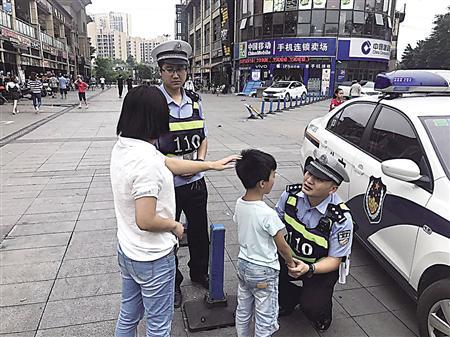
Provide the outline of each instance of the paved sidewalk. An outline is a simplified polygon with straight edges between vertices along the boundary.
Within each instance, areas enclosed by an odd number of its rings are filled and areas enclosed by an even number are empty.
[[[116,228],[109,174],[110,152],[115,141],[115,129],[121,106],[114,88],[92,99],[88,110],[73,109],[1,148],[1,210],[0,239],[7,235],[0,247],[0,337],[90,337],[113,336],[120,300],[120,279],[116,258]],[[350,275],[346,286],[338,285],[334,297],[334,321],[328,332],[319,334],[298,310],[290,317],[280,319],[280,330],[275,336],[374,336],[384,337],[417,336],[414,314],[415,305],[362,248],[355,244]],[[209,132],[209,159],[217,159],[251,146],[272,153],[278,161],[278,175],[272,192],[266,199],[269,205],[274,205],[287,184],[300,181],[298,154],[304,128],[309,120],[327,111],[328,102],[323,102],[274,115],[262,120],[246,120],[245,102],[259,108],[260,102],[256,99],[226,96],[203,95]],[[209,196],[209,217],[211,222],[224,224],[226,228],[225,289],[228,294],[236,294],[237,280],[235,266],[238,250],[236,228],[231,218],[235,200],[244,192],[234,171],[207,173]],[[193,333],[186,331],[182,310],[176,309],[174,319],[172,336],[236,336],[234,327],[205,332]],[[185,300],[204,297],[205,291],[190,283],[187,271],[188,251],[184,246],[180,251],[180,265],[185,278],[182,287]],[[138,336],[145,336],[142,323]]]

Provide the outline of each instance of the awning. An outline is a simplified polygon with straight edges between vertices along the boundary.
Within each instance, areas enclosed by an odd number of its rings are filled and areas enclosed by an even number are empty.
[[[210,64],[205,65],[202,67],[200,68],[203,69],[212,69],[212,68],[217,66],[223,63],[223,61],[219,61],[221,62],[218,62]]]

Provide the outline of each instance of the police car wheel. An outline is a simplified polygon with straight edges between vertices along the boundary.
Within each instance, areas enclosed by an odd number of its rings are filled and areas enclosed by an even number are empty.
[[[443,279],[436,282],[427,287],[419,297],[417,308],[417,314],[419,326],[420,336],[425,337],[441,337],[450,335],[450,278]]]

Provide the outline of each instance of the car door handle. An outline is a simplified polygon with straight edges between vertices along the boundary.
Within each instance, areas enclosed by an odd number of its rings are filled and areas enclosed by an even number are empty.
[[[362,175],[364,174],[364,166],[361,164],[356,165],[358,166],[354,166],[354,169],[357,174]]]

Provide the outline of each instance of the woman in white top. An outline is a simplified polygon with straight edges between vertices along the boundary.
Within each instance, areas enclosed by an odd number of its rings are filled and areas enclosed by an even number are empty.
[[[135,337],[137,326],[146,312],[147,322],[147,336],[170,336],[174,304],[175,257],[174,250],[183,234],[183,225],[175,220],[175,200],[173,175],[192,174],[207,170],[222,170],[234,166],[230,163],[239,157],[231,156],[216,162],[206,162],[179,160],[165,157],[153,145],[162,133],[168,132],[168,124],[169,112],[165,97],[157,87],[140,86],[130,90],[125,98],[117,128],[118,140],[112,151],[110,171],[118,229],[118,258],[122,276],[122,301],[115,333],[116,337]]]
[[[18,106],[18,99],[19,101],[21,95],[20,91],[20,87],[17,80],[14,76],[11,76],[5,87],[6,89],[10,94],[13,101],[13,109],[12,114],[15,115],[19,113]]]

